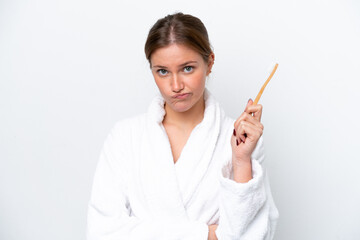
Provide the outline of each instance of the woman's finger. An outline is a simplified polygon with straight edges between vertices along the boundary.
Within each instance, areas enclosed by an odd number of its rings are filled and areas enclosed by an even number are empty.
[[[262,106],[261,104],[258,104],[254,105],[247,105],[246,110],[245,108],[245,112],[249,114],[253,114],[254,118],[258,120],[259,121],[261,120],[262,110]]]
[[[240,142],[245,142],[245,140],[248,136],[251,139],[256,140],[262,135],[263,131],[263,129],[256,126],[248,122],[244,121],[240,122],[238,127],[236,129],[236,138],[240,144]]]
[[[259,121],[257,120],[251,115],[249,113],[243,112],[240,117],[236,120],[234,124],[234,128],[236,129],[241,121],[245,121],[249,122],[257,127],[264,129],[263,128],[263,124]]]

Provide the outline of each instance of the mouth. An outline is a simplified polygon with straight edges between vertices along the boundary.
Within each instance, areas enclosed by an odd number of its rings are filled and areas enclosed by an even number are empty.
[[[190,93],[185,93],[183,94],[178,94],[173,96],[173,98],[178,99],[186,99],[189,95],[190,97]]]

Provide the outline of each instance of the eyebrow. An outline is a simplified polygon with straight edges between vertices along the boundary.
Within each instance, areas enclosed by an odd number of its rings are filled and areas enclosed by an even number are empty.
[[[178,66],[183,67],[189,64],[193,63],[197,63],[197,61],[188,61],[184,63]],[[156,65],[151,68],[159,68],[166,69],[167,67],[166,66]]]

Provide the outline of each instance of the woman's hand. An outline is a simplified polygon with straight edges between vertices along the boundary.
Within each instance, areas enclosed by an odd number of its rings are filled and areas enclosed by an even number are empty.
[[[250,98],[245,109],[245,110],[238,119],[234,122],[234,132],[232,136],[231,141],[233,161],[233,165],[241,165],[244,163],[248,163],[251,159],[251,155],[255,148],[257,143],[263,132],[263,126],[260,121],[262,113],[262,105],[259,104],[253,105],[253,102]]]
[[[217,235],[216,237],[215,230],[217,229],[218,225],[216,224],[212,225],[209,225],[208,227],[209,229],[208,240],[218,240]]]

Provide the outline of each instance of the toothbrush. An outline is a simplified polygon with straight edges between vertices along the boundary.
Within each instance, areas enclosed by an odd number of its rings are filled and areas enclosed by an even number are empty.
[[[278,63],[276,63],[270,75],[266,81],[263,85],[255,99],[253,103],[253,105],[256,105],[260,99],[261,96],[266,86],[270,80],[273,76],[277,69],[278,65]]]
[[[271,73],[266,81],[263,85],[255,99],[253,103],[253,105],[256,105],[260,99],[261,96],[265,88],[273,76],[277,69],[278,65],[278,63],[276,63]],[[241,138],[240,139],[241,142],[245,142],[246,141]],[[247,137],[246,132],[243,136],[246,138]],[[236,139],[236,144],[239,145],[238,141]]]

